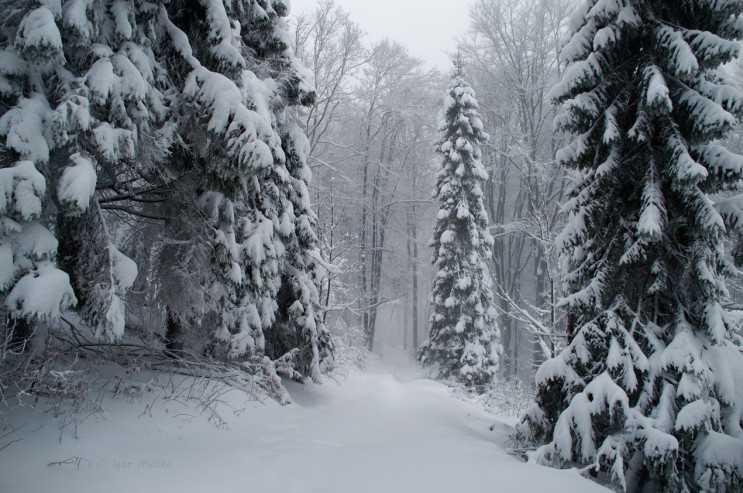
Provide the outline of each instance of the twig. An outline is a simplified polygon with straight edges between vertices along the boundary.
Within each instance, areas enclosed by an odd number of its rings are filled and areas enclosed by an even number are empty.
[[[4,445],[5,446],[0,447],[0,452],[14,443],[22,441],[22,439],[15,439],[17,440],[13,440]]]
[[[91,463],[90,461],[82,457],[75,456],[59,461],[54,461],[47,464],[50,467],[60,467],[63,465],[75,465],[79,470],[82,463],[84,462],[88,464],[88,467],[90,467]]]
[[[4,439],[5,438],[19,430],[25,426],[26,426],[27,423],[24,423],[24,424],[16,428],[15,428],[1,436],[0,435],[0,440]]]

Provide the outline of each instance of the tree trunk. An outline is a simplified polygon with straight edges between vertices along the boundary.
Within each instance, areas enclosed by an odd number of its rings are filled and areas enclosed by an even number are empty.
[[[402,342],[403,349],[406,353],[408,349],[408,334],[409,330],[408,330],[410,322],[410,312],[406,307],[403,309],[404,319],[402,330]]]
[[[329,209],[329,227],[328,264],[332,265],[332,264],[335,259],[333,253],[334,255],[335,211],[335,204],[333,194],[333,175],[331,170],[330,176],[329,195],[330,204]],[[327,272],[327,285],[325,295],[325,304],[322,317],[323,317],[323,324],[325,324],[331,299],[331,295],[333,276],[333,272]]]
[[[362,195],[362,213],[360,229],[360,262],[361,305],[362,328],[367,348],[371,350],[373,343],[373,334],[370,334],[369,305],[368,273],[367,256],[367,238],[368,206],[367,202],[368,180],[368,175],[370,163],[370,154],[371,122],[367,120],[366,131],[366,141],[364,145],[363,168]]]
[[[168,307],[167,310],[167,317],[165,341],[166,350],[169,357],[177,357],[175,353],[184,350],[184,343],[183,339],[185,332],[182,322],[178,318]]]
[[[412,294],[412,345],[414,353],[418,348],[418,305],[419,301],[418,296],[418,254],[417,235],[416,212],[416,206],[411,206],[408,211],[407,218],[407,251],[410,262],[411,272]]]
[[[541,245],[537,245],[537,251],[535,259],[535,306],[540,309],[544,307],[547,301],[545,294],[547,288],[546,283],[546,276],[547,266],[544,257],[544,249]],[[533,368],[536,371],[544,360],[541,341],[542,336],[536,335],[533,350]]]

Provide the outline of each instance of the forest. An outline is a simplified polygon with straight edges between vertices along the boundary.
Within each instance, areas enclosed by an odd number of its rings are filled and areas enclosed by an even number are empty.
[[[320,0],[296,14],[287,0],[0,0],[0,247],[0,475],[11,491],[66,489],[226,491],[463,491],[474,488],[518,491],[743,492],[743,88],[743,0],[477,0],[451,8],[467,9],[468,28],[459,34],[447,69],[432,66],[393,39],[375,39],[335,0]],[[120,443],[119,452],[107,452],[106,441]]]

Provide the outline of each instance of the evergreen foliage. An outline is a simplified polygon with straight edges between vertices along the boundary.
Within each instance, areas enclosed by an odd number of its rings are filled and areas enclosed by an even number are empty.
[[[11,316],[47,319],[76,303],[99,339],[114,343],[125,333],[127,291],[135,284],[145,295],[137,300],[165,313],[170,337],[184,339],[184,332],[208,323],[222,354],[233,357],[268,355],[276,361],[289,353],[302,355],[295,362],[300,373],[318,380],[321,368],[332,365],[331,345],[319,314],[315,279],[313,217],[306,189],[310,176],[303,153],[287,151],[301,147],[303,136],[289,127],[288,108],[313,103],[314,94],[309,75],[293,56],[286,19],[289,3],[281,0],[178,0],[149,3],[105,0],[19,3],[14,0],[0,0],[2,11],[7,12],[0,33],[0,175],[5,191],[0,236],[0,266],[2,297]],[[266,349],[264,333],[298,331],[294,344]],[[286,290],[293,316],[283,326],[277,324],[281,283],[289,283]]]
[[[727,297],[725,278],[738,272],[722,248],[725,231],[741,234],[741,199],[735,198],[715,203],[715,194],[736,190],[743,175],[743,158],[727,151],[716,141],[726,135],[742,113],[743,95],[721,65],[738,56],[743,27],[743,1],[586,0],[571,21],[572,36],[561,55],[571,65],[551,94],[556,102],[564,104],[556,126],[576,134],[573,142],[557,154],[558,162],[579,172],[580,178],[567,205],[570,221],[558,239],[566,267],[566,298],[561,302],[577,323],[567,346],[557,357],[544,363],[537,373],[537,399],[518,426],[516,440],[522,444],[539,446],[530,459],[558,467],[577,466],[594,475],[602,474],[620,489],[630,491],[741,491],[743,476],[742,388],[734,382],[743,372],[743,355],[734,342],[734,315],[725,308]]]
[[[451,379],[469,386],[481,388],[493,380],[498,367],[501,350],[492,294],[487,281],[487,261],[490,256],[493,240],[488,231],[488,216],[483,204],[482,184],[488,177],[481,163],[479,145],[488,139],[478,114],[478,107],[474,92],[465,79],[461,59],[457,59],[455,73],[445,95],[444,106],[439,116],[439,129],[441,137],[436,151],[443,157],[434,195],[439,207],[431,243],[436,274],[431,295],[432,310],[430,335],[421,348],[419,354],[422,365],[435,367],[439,378]]]

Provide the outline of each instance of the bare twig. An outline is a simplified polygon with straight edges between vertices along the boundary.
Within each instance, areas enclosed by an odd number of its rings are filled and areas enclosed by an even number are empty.
[[[90,467],[91,463],[89,460],[82,457],[77,456],[73,456],[66,459],[58,461],[49,462],[47,465],[50,467],[60,467],[64,465],[74,465],[78,469],[80,469],[81,465],[87,464],[88,467]]]

